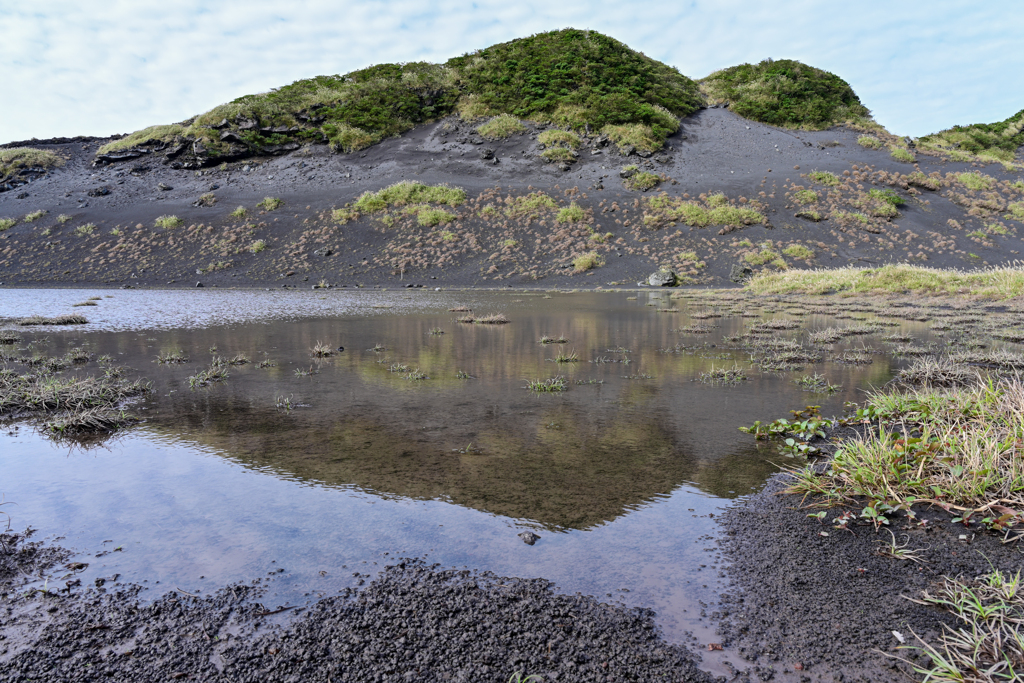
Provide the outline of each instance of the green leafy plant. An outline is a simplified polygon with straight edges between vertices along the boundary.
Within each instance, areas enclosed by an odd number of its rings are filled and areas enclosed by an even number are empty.
[[[273,211],[281,207],[285,203],[281,199],[268,196],[259,202],[258,202],[256,206],[266,211]]]

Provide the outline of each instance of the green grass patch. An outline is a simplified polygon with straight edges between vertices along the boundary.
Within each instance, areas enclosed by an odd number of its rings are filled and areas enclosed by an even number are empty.
[[[359,218],[359,213],[353,209],[345,208],[341,208],[337,209],[333,209],[331,213],[332,220],[336,223],[344,225],[351,221],[355,220]]]
[[[24,218],[24,222],[29,223],[33,222],[43,217],[49,213],[45,210],[38,210],[27,214]]]
[[[564,147],[549,147],[541,152],[540,156],[545,160],[552,163],[564,162],[567,163],[573,163],[578,159],[578,154],[571,149]]]
[[[268,212],[273,211],[281,207],[285,202],[279,198],[271,197],[268,196],[256,204],[257,208],[263,209]]]
[[[374,144],[384,137],[383,134],[377,135],[343,122],[329,122],[323,126],[323,131],[332,149],[348,154],[357,151],[364,149]]]
[[[747,290],[756,294],[783,294],[788,293],[825,294],[842,292],[861,293],[912,293],[974,296],[1002,300],[1024,295],[1024,269],[1004,267],[972,271],[929,268],[904,264],[865,269],[849,268],[810,270],[791,270],[785,273],[763,273],[755,275],[747,284]]]
[[[976,172],[965,172],[957,175],[957,179],[965,186],[969,189],[975,191],[986,191],[991,189],[995,183],[995,179],[990,176]]]
[[[455,220],[457,216],[454,214],[439,208],[424,207],[416,212],[417,219],[417,223],[422,226],[432,227],[441,224],[446,224]]]
[[[661,177],[655,173],[643,171],[632,175],[624,180],[624,184],[627,189],[645,192],[659,185],[661,181]]]
[[[585,217],[585,211],[574,202],[573,202],[567,207],[561,208],[556,215],[556,223],[574,223],[582,221]]]
[[[909,185],[926,189],[932,191],[936,191],[941,188],[941,180],[929,176],[920,171],[915,171],[907,176],[907,181]]]
[[[916,157],[912,152],[905,148],[896,146],[890,149],[890,156],[895,160],[906,163],[912,163],[916,162]]]
[[[772,264],[782,270],[786,269],[787,266],[781,256],[775,249],[773,244],[769,241],[759,244],[758,250],[745,254],[743,258],[748,263],[752,265],[759,265]]]
[[[245,218],[248,214],[247,209],[243,206],[239,206],[230,213],[233,218],[240,219]]]
[[[732,204],[724,194],[709,195],[702,200],[688,200],[663,193],[645,200],[644,224],[648,227],[653,228],[680,223],[695,227],[702,228],[714,225],[752,225],[762,223],[766,220],[758,205],[754,202],[744,205]]]
[[[811,171],[807,176],[813,181],[826,186],[833,187],[840,185],[841,181],[838,176],[830,172]]]
[[[821,497],[815,502],[824,505],[866,502],[875,512],[869,516],[878,524],[889,524],[884,518],[885,512],[918,504],[940,505],[959,513],[955,521],[977,523],[1001,531],[1013,526],[1024,511],[1024,466],[1011,445],[1024,438],[1024,384],[1020,377],[982,380],[980,376],[966,386],[947,388],[914,388],[902,387],[873,391],[858,413],[876,424],[863,435],[841,444],[825,469],[819,473],[812,467],[793,471],[794,479],[787,492]]]
[[[805,190],[800,190],[794,193],[794,198],[797,203],[803,205],[811,204],[816,202],[820,199],[818,195],[814,190],[803,189]]]
[[[132,133],[125,137],[102,146],[98,150],[99,155],[132,148],[148,142],[169,142],[185,133],[185,127],[178,124],[170,124],[168,125],[157,125],[148,127]]]
[[[863,135],[858,138],[858,144],[863,147],[870,149],[878,149],[884,146],[884,143],[877,137],[870,135]]]
[[[743,64],[715,72],[700,81],[700,88],[712,103],[728,102],[731,110],[743,117],[777,126],[819,130],[850,119],[868,118],[870,114],[846,81],[834,74],[791,60],[769,60],[754,64]]]
[[[73,220],[72,216],[68,214],[59,214],[56,219],[58,223],[62,225],[67,223]]]
[[[85,237],[93,235],[96,229],[96,225],[92,223],[89,223],[79,226],[75,229],[75,234],[80,236]]]
[[[172,215],[162,215],[155,220],[155,227],[166,229],[171,229],[179,227],[184,224],[184,221],[179,217]]]
[[[16,147],[18,148],[0,149],[0,179],[5,177],[24,168],[38,168],[49,169],[63,166],[65,162],[63,158],[49,151],[26,147]]]
[[[1024,202],[1016,202],[1008,204],[1008,209],[1009,213],[1005,216],[1008,219],[1024,222]]]
[[[376,192],[366,192],[354,203],[354,210],[371,214],[395,206],[401,207],[409,204],[424,203],[444,204],[454,207],[463,203],[466,198],[465,192],[458,188],[454,188],[444,185],[430,186],[410,181],[401,181]]]
[[[538,191],[522,196],[513,198],[507,201],[506,215],[509,217],[520,217],[527,216],[536,217],[541,211],[546,210],[556,209],[558,204],[549,196],[543,192]]]
[[[620,152],[625,153],[631,148],[646,152],[654,152],[662,148],[665,137],[678,129],[678,123],[673,117],[672,121],[676,124],[674,128],[662,127],[663,134],[658,134],[653,126],[642,124],[609,125],[602,128],[602,133],[608,136],[617,146]]]
[[[486,123],[477,128],[478,133],[486,139],[493,140],[505,139],[515,134],[519,134],[525,132],[526,128],[519,119],[506,113],[503,113],[493,118]]]
[[[8,230],[18,224],[18,219],[8,218],[0,218],[0,232]]]
[[[574,258],[572,262],[575,273],[581,273],[605,265],[605,258],[597,252],[593,251],[578,255]]]
[[[813,250],[801,244],[792,244],[783,249],[783,254],[795,258],[802,260],[808,260],[813,259],[815,254]]]
[[[260,253],[268,248],[268,244],[265,240],[261,239],[255,241],[248,247],[248,251],[253,254],[256,254]]]
[[[559,146],[572,149],[579,149],[581,142],[579,135],[574,132],[557,129],[549,129],[540,133],[537,139],[538,143],[548,146]]]

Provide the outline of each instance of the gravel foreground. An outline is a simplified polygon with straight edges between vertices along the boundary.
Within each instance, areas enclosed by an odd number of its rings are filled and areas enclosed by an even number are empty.
[[[720,630],[726,651],[735,652],[750,663],[737,681],[820,681],[848,683],[919,680],[908,666],[882,654],[896,655],[928,669],[928,660],[912,649],[900,649],[895,630],[911,645],[921,645],[914,634],[935,645],[944,624],[955,628],[959,623],[950,613],[911,602],[907,597],[919,598],[923,590],[941,581],[941,576],[974,578],[996,569],[1016,573],[1022,566],[1021,548],[1000,542],[1002,537],[951,524],[950,515],[938,508],[916,511],[931,523],[924,529],[912,526],[902,512],[877,533],[869,523],[851,528],[853,532],[834,529],[832,521],[844,508],[829,509],[825,523],[809,518],[799,496],[781,494],[788,475],[778,474],[757,494],[727,511],[721,520],[725,534],[719,542],[731,565],[725,570],[735,587],[721,597]],[[890,528],[899,544],[918,551],[921,562],[897,559],[879,553],[891,541]]]
[[[139,601],[139,587],[109,593],[94,589],[81,594],[16,590],[12,574],[5,575],[0,632],[0,681],[141,681],[173,680],[251,682],[430,681],[508,681],[513,672],[542,675],[546,681],[671,681],[700,683],[721,680],[697,669],[693,654],[660,638],[649,610],[625,609],[602,604],[590,597],[557,595],[550,582],[440,569],[412,560],[389,567],[364,589],[323,599],[282,626],[265,623],[287,615],[260,606],[261,584],[230,586],[207,598],[172,592],[147,605]],[[68,558],[58,552],[42,559],[38,549],[22,554],[21,541],[9,534],[3,568],[22,561],[18,575],[35,574]]]

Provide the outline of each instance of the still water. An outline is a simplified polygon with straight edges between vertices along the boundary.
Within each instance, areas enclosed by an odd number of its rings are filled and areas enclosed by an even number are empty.
[[[83,311],[91,324],[75,328],[18,328],[20,353],[58,355],[76,346],[130,368],[153,383],[154,392],[133,409],[146,420],[119,437],[88,447],[54,444],[29,425],[9,425],[0,436],[0,487],[15,528],[31,527],[81,553],[85,581],[113,577],[150,586],[153,595],[172,589],[205,593],[231,582],[274,576],[268,604],[298,604],[368,579],[399,557],[421,557],[441,565],[553,580],[559,590],[654,609],[667,637],[677,641],[689,629],[703,642],[714,639],[701,612],[723,583],[715,549],[716,517],[730,501],[756,490],[785,458],[736,428],[814,403],[828,416],[890,378],[898,363],[882,353],[866,364],[810,363],[803,372],[762,373],[727,338],[762,320],[793,317],[784,310],[751,310],[750,304],[723,301],[721,317],[707,318],[708,304],[669,299],[668,293],[521,293],[329,290],[324,292],[5,290],[0,301],[0,319]],[[187,379],[209,365],[212,357],[239,354],[252,362],[231,367],[227,381],[192,390]],[[702,372],[736,363],[748,377],[733,387],[698,382]],[[843,388],[833,395],[802,393],[792,379],[814,371]],[[805,340],[808,331],[838,324],[830,316],[797,311],[800,327],[776,336]],[[505,325],[464,324],[453,307],[506,315]],[[564,376],[568,391],[535,394],[525,381]],[[923,323],[902,320],[893,330],[922,334]],[[155,358],[176,352],[188,357],[188,363],[158,364]],[[316,344],[345,350],[318,359],[310,354]],[[542,537],[531,547],[516,535],[526,529]],[[565,337],[565,344],[539,344],[541,336]],[[848,345],[870,345],[872,337],[859,336]],[[70,308],[96,295],[96,306]],[[576,362],[554,362],[560,352]]]

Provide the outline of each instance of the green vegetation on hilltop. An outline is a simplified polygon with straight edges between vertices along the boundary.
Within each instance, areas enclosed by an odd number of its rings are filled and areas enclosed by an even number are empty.
[[[966,157],[962,160],[970,160],[969,156],[976,155],[982,160],[1009,162],[1014,160],[1016,152],[1024,143],[1024,109],[1003,121],[989,124],[974,124],[963,126],[958,126],[923,137],[918,141],[921,148],[944,152],[957,152]]]
[[[696,83],[673,68],[651,59],[598,32],[564,29],[499,44],[440,63],[380,64],[346,74],[303,79],[266,93],[243,96],[179,125],[153,126],[100,148],[100,154],[147,143],[190,139],[201,141],[210,159],[229,152],[230,144],[244,144],[251,150],[285,143],[327,141],[337,150],[352,152],[458,110],[466,120],[500,115],[579,128],[629,125],[642,126],[658,143],[678,128],[677,118],[695,112],[703,103]]]
[[[822,129],[844,121],[868,118],[871,113],[862,104],[849,84],[834,74],[791,60],[775,60],[767,59],[756,65],[742,64],[715,72],[700,81],[701,90],[712,103],[728,102],[731,110],[746,118],[777,126],[797,128]]]

